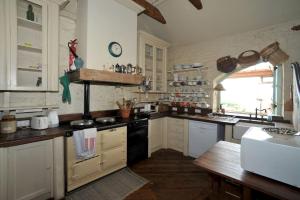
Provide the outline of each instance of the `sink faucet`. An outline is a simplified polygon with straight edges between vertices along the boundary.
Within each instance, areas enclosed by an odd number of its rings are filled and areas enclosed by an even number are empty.
[[[264,111],[266,114],[267,112],[267,110],[265,109],[260,109],[256,108],[255,111],[255,117],[257,120],[258,111],[261,111],[259,112]]]

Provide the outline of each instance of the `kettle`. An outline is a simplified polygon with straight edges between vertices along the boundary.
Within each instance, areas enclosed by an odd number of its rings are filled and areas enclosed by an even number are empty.
[[[53,110],[51,110],[50,112],[49,110],[48,117],[48,127],[51,128],[58,127],[59,125],[59,121],[57,111]]]

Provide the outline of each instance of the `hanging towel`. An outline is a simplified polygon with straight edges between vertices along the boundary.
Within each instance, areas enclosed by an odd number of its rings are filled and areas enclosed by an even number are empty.
[[[62,99],[63,103],[64,103],[68,102],[70,105],[71,101],[71,96],[69,87],[70,83],[69,79],[66,73],[64,75],[59,78],[60,82],[62,85],[64,89],[63,90]]]
[[[95,128],[91,128],[82,130],[74,131],[73,134],[73,138],[76,151],[76,155],[78,159],[86,159],[95,156],[96,152],[96,137],[97,129]]]

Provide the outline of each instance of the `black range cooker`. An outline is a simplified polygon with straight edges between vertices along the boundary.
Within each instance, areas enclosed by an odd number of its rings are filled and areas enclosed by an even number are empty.
[[[148,158],[148,118],[141,118],[130,121],[127,126],[127,165],[131,165],[137,162]]]

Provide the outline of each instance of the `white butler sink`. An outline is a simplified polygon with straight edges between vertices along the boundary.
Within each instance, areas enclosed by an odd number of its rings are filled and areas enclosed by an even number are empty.
[[[243,136],[241,142],[241,167],[245,170],[291,185],[300,188],[300,136],[290,135],[284,135],[276,133],[270,133],[265,131],[261,128],[251,127]]]

